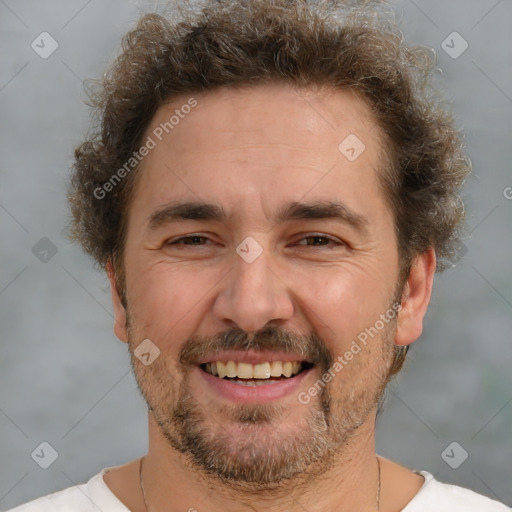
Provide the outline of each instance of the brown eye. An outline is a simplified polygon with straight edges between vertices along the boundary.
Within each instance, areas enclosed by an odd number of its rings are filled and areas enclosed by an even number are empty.
[[[326,237],[320,236],[311,236],[309,237],[305,237],[304,240],[308,240],[313,242],[311,245],[319,246],[318,245],[324,246],[322,245],[327,245],[330,241],[331,240]]]
[[[171,245],[177,244],[182,241],[184,245],[202,245],[204,244],[196,243],[200,240],[209,240],[205,237],[197,235],[195,235],[191,236],[183,237],[173,242]]]
[[[314,247],[323,247],[327,246],[331,243],[338,245],[342,245],[342,242],[338,240],[328,236],[317,234],[313,234],[302,238],[297,245],[307,246]],[[306,241],[306,244],[301,242]]]
[[[174,240],[170,240],[165,243],[166,246],[173,246],[177,247],[182,246],[180,247],[187,246],[205,246],[210,239],[204,236],[200,235],[188,235]]]

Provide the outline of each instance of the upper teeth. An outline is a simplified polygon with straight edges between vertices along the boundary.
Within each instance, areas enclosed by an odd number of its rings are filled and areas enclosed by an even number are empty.
[[[229,361],[227,362],[218,361],[206,363],[205,368],[207,372],[212,374],[217,375],[221,378],[227,377],[231,378],[256,379],[267,379],[271,377],[279,377],[283,374],[286,378],[298,374],[301,368],[301,362],[283,362],[279,361],[267,362],[257,364],[253,364],[242,362]]]

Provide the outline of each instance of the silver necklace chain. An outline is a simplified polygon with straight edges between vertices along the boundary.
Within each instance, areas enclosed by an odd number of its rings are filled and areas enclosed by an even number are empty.
[[[139,474],[140,486],[142,491],[143,499],[145,507],[145,511],[148,512],[148,507],[146,498],[146,494],[143,483],[142,474],[142,470],[143,460],[145,456],[144,456],[140,458],[139,470]]]
[[[140,458],[139,471],[140,486],[141,488],[146,512],[149,512],[147,501],[146,493],[144,488],[142,474],[142,468],[144,456]],[[380,506],[381,484],[381,468],[380,461],[378,457],[376,457],[378,466],[378,478],[377,497],[376,502],[377,500],[377,509],[376,507],[377,512],[380,510]]]

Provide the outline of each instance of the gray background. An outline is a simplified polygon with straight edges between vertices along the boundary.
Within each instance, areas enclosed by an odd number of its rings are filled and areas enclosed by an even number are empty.
[[[95,271],[90,261],[64,239],[68,217],[64,190],[73,150],[87,131],[89,115],[81,80],[99,77],[116,53],[120,39],[144,9],[153,9],[154,5],[116,0],[19,0],[0,0],[0,35],[2,62],[0,73],[0,228],[2,233],[0,286],[1,364],[0,426],[1,432],[0,507],[5,510],[24,501],[84,481],[104,467],[123,463],[144,454],[148,443],[145,407],[130,371],[126,347],[113,336],[111,307],[106,278]],[[512,199],[511,146],[512,93],[511,52],[512,0],[393,1],[394,5],[403,18],[403,28],[409,41],[435,48],[442,71],[438,84],[454,109],[458,125],[464,130],[475,172],[464,188],[468,217],[467,253],[456,268],[437,276],[424,334],[414,345],[406,370],[389,390],[385,409],[378,422],[378,452],[411,467],[432,472],[439,479],[462,485],[512,505],[512,269]],[[30,46],[42,31],[48,31],[60,46],[48,59],[42,59]],[[50,443],[60,456],[44,471],[30,456],[43,440]],[[470,456],[458,469],[452,469],[440,455],[455,440]],[[455,60],[440,45],[455,30],[469,43],[469,48]],[[462,449],[457,446],[449,455],[451,464],[460,460]],[[52,257],[51,247],[42,237],[50,239],[57,251]],[[448,42],[458,50],[461,41]]]

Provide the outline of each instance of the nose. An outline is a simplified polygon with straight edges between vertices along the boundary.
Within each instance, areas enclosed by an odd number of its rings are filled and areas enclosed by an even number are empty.
[[[292,317],[294,310],[291,292],[279,273],[278,266],[272,263],[271,259],[267,254],[267,250],[263,252],[254,262],[249,263],[236,254],[233,267],[222,282],[222,288],[216,298],[213,308],[215,317],[222,322],[238,327],[248,332],[256,332],[271,323],[278,325]]]

